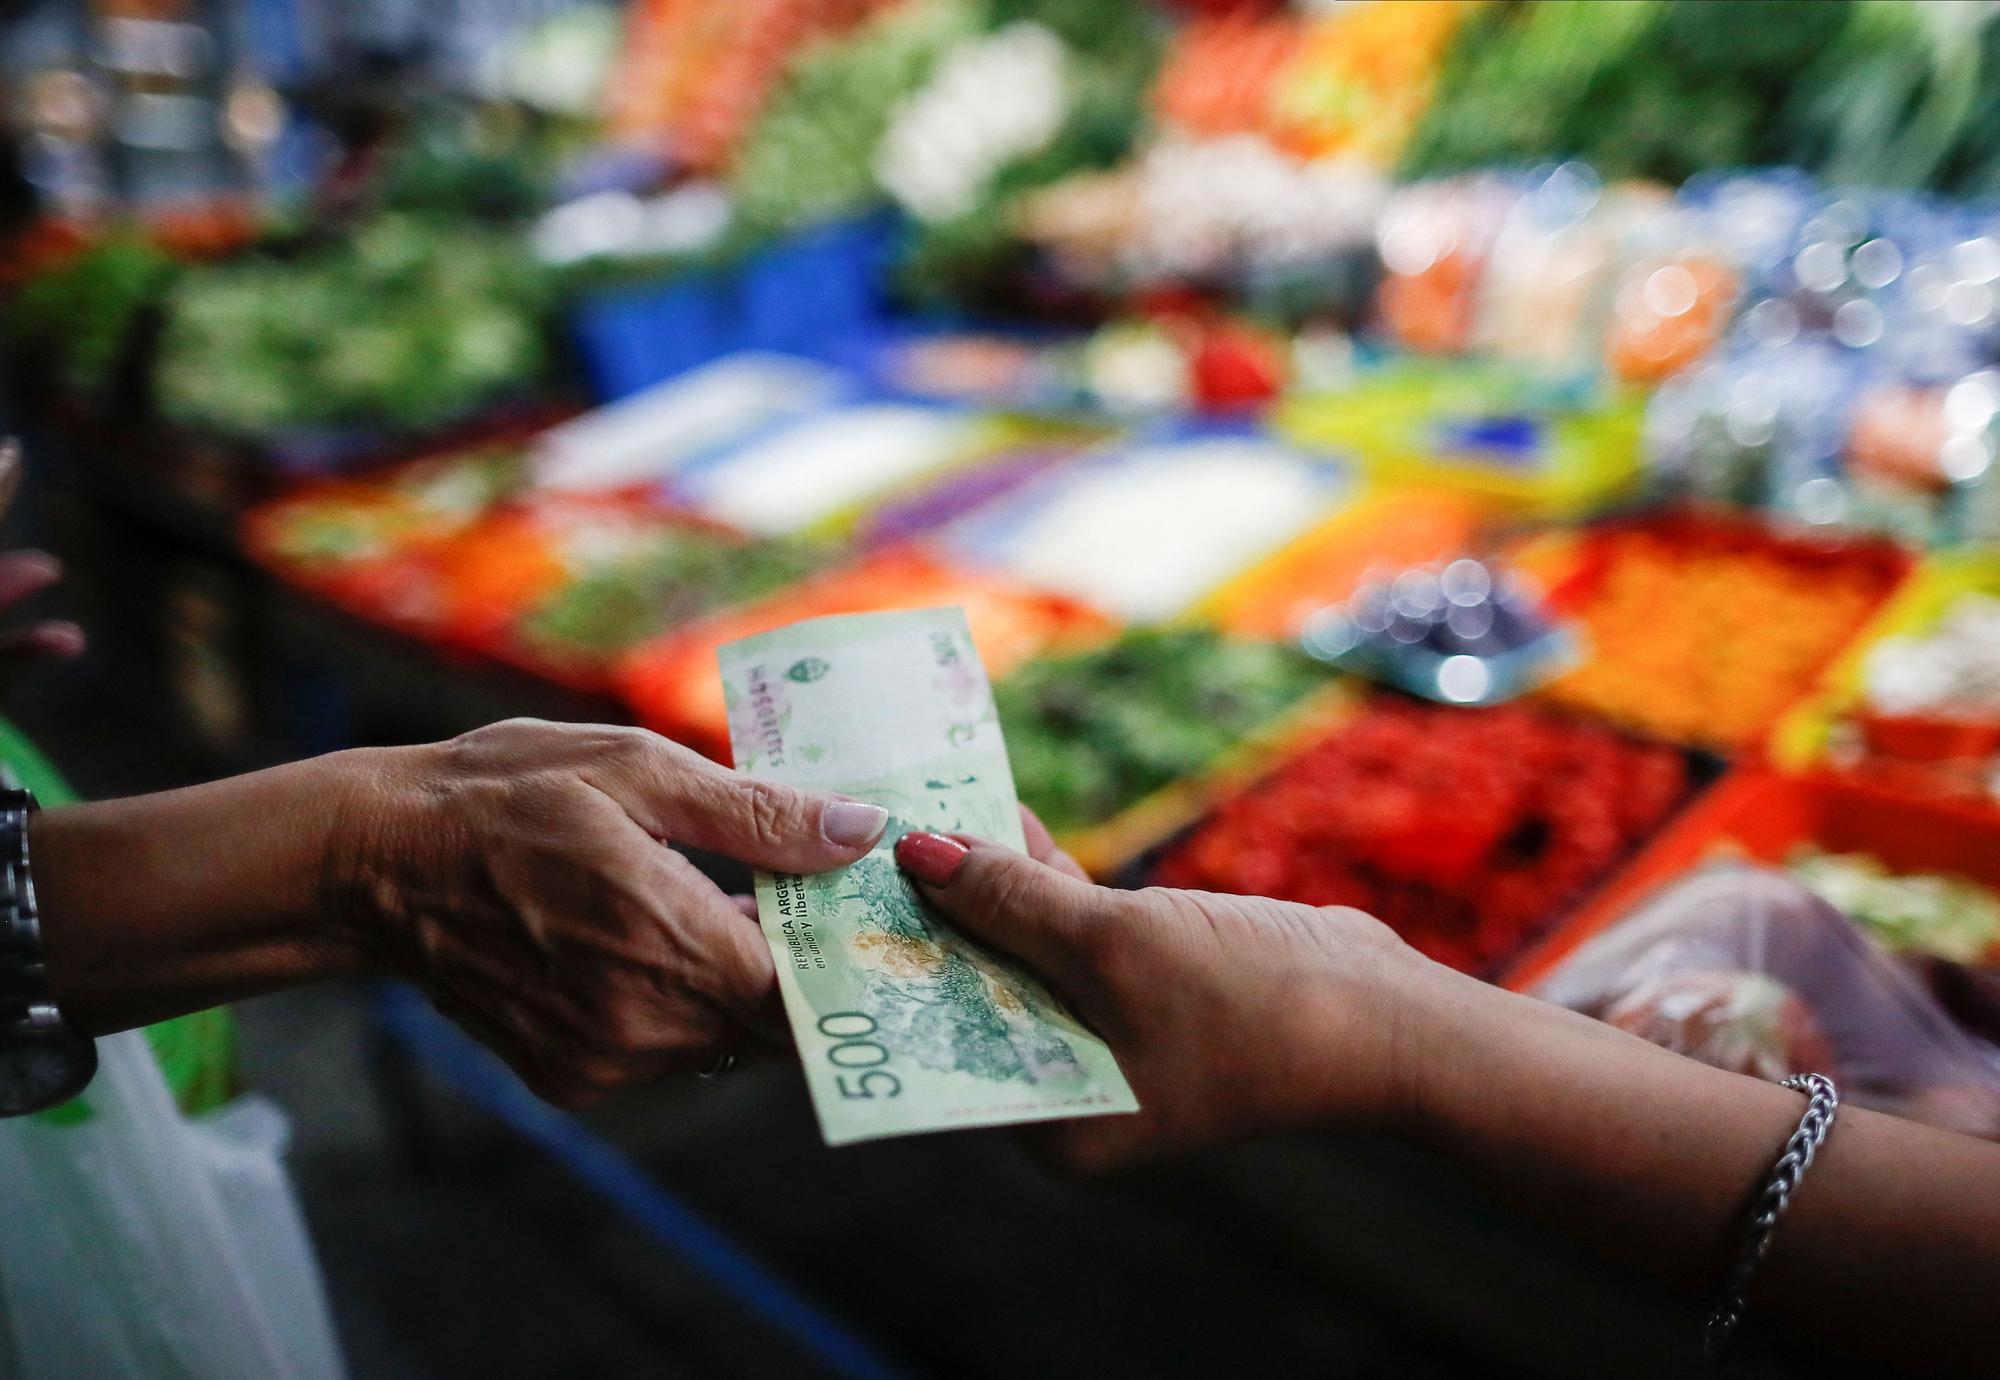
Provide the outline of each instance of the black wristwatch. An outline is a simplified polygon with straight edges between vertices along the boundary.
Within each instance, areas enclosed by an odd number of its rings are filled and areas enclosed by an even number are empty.
[[[94,1076],[99,1062],[94,1041],[71,1025],[55,1003],[46,979],[39,917],[29,859],[28,823],[39,804],[27,790],[0,789],[0,1116],[15,1116],[42,1110],[78,1095]]]

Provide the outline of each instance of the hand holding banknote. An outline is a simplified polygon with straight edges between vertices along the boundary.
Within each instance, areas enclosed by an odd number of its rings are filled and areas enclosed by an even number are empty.
[[[757,907],[821,1129],[830,1144],[938,1130],[1119,1114],[1134,1110],[1133,1095],[1103,1039],[1053,998],[1035,977],[939,921],[897,869],[891,845],[910,831],[971,831],[1059,860],[1045,833],[1019,810],[989,685],[959,609],[927,609],[815,619],[723,646],[720,661],[737,767],[757,780],[836,791],[883,807],[890,815],[881,843],[858,861],[825,872],[769,871],[757,877]]]
[[[368,800],[348,817],[370,823],[341,848],[340,881],[368,950],[419,982],[438,1007],[498,1051],[541,1096],[565,1105],[581,1104],[626,1082],[703,1066],[776,1018],[771,952],[737,905],[670,844],[686,845],[755,866],[817,873],[866,856],[884,831],[885,810],[830,794],[745,778],[645,730],[515,720],[430,747],[394,750],[396,769],[372,773]]]
[[[1138,1116],[1066,1123],[1049,1130],[1058,1157],[1083,1170],[1110,1167],[1141,1153],[1186,1149],[1329,1119],[1379,1123],[1397,1097],[1394,1060],[1398,1020],[1421,1007],[1416,999],[1441,971],[1401,943],[1386,926],[1359,911],[1191,891],[1107,889],[992,843],[925,833],[904,835],[895,848],[898,861],[938,912],[963,931],[1023,963],[1108,1041],[1141,1102]]]

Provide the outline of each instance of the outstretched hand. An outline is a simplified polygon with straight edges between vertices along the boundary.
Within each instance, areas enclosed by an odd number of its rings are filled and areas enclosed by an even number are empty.
[[[752,780],[645,730],[515,720],[405,755],[397,772],[365,786],[355,818],[366,822],[341,842],[335,882],[360,944],[422,986],[438,1007],[501,1054],[540,1095],[564,1105],[579,1105],[627,1082],[701,1066],[756,1034],[782,1034],[773,958],[752,917],[669,844],[682,844],[772,871],[817,872],[854,862],[879,839],[887,814],[875,806]]]
[[[1141,1104],[1140,1114],[1063,1123],[1053,1131],[1059,1156],[1082,1168],[1107,1167],[1145,1153],[1182,1149],[1328,1119],[1380,1122],[1398,1104],[1397,1029],[1412,999],[1427,994],[1435,966],[1402,944],[1384,925],[1358,911],[1192,891],[1123,891],[1093,886],[1060,855],[1041,861],[983,841],[914,833],[898,842],[897,858],[940,911],[967,933],[1025,961],[1109,1041]],[[1031,833],[1031,852],[1053,848]]]

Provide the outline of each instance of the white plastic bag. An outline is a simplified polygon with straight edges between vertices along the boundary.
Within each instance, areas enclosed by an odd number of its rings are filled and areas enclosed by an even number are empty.
[[[1786,873],[1730,862],[1704,868],[1651,896],[1631,915],[1581,947],[1538,986],[1536,996],[1604,1019],[1667,989],[1670,979],[1760,979],[1784,991],[1787,1007],[1716,1022],[1720,1002],[1696,1013],[1701,990],[1684,986],[1670,994],[1683,1003],[1677,1012],[1657,1003],[1652,1022],[1625,1027],[1697,1058],[1748,1072],[1754,1067],[1732,1051],[1759,1042],[1770,1060],[1797,1065],[1804,1050],[1840,1083],[1844,1100],[1982,1137],[2000,1139],[2000,1051],[1969,1034],[1907,969],[1871,942],[1854,923]]]
[[[99,1040],[100,1072],[71,1115],[0,1121],[0,1182],[7,1198],[0,1216],[0,1378],[24,1380],[339,1380],[344,1373],[304,1226],[279,1160],[286,1132],[281,1113],[267,1102],[237,1103],[199,1124],[181,1117],[142,1035],[132,1032]]]

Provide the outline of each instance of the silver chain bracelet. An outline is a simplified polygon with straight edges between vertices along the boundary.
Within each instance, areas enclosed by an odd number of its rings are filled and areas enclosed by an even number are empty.
[[[1746,1291],[1753,1275],[1769,1251],[1774,1229],[1833,1123],[1839,1107],[1839,1093],[1831,1078],[1815,1073],[1785,1077],[1781,1086],[1808,1094],[1808,1107],[1774,1166],[1753,1208],[1743,1242],[1725,1282],[1718,1301],[1706,1321],[1703,1336],[1703,1353],[1711,1365],[1719,1368],[1726,1360],[1744,1315]]]

